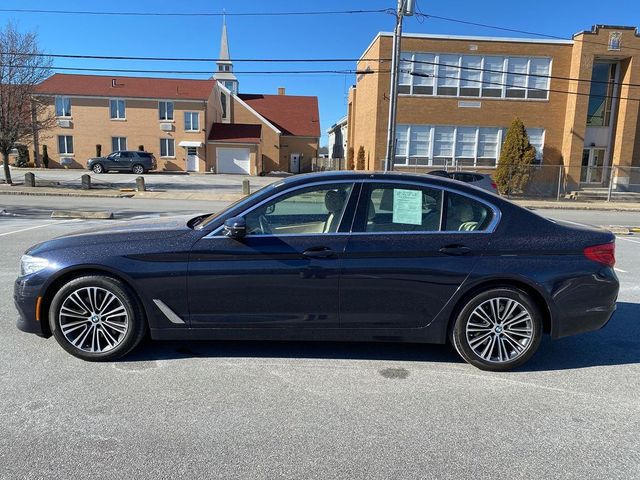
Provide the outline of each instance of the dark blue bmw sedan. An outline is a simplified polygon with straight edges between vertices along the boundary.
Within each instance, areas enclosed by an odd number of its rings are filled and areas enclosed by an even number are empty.
[[[413,174],[340,172],[295,176],[271,185],[215,214],[198,216],[186,222],[166,219],[73,234],[34,246],[22,257],[21,276],[16,280],[14,298],[20,314],[18,329],[47,337],[52,335],[67,352],[86,360],[109,361],[127,354],[149,333],[152,339],[330,340],[441,343],[450,342],[466,361],[484,370],[504,371],[521,365],[534,354],[544,333],[556,338],[599,329],[608,322],[615,309],[619,285],[614,270],[614,236],[609,232],[560,224],[541,217],[483,190],[443,178]]]

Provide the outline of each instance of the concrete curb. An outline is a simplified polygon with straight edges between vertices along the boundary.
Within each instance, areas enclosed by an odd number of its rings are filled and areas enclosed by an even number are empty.
[[[135,195],[132,193],[122,193],[118,192],[113,194],[109,193],[105,194],[93,193],[84,193],[64,191],[62,192],[26,192],[23,190],[7,190],[0,188],[0,195],[25,195],[35,197],[76,197],[99,198],[130,198]]]
[[[631,234],[630,230],[626,227],[618,226],[607,226],[609,227],[604,227],[612,233],[616,235],[631,235]]]
[[[54,210],[51,214],[51,218],[60,219],[113,219],[113,213],[109,211],[80,211],[58,210]]]

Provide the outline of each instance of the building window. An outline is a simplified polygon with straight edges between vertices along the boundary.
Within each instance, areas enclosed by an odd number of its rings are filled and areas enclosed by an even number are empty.
[[[112,137],[112,152],[118,151],[127,150],[127,141],[126,137]]]
[[[71,102],[69,97],[57,96],[55,99],[56,117],[71,117]]]
[[[74,155],[73,142],[73,136],[58,136],[58,153],[65,155]]]
[[[507,98],[541,100],[547,100],[551,71],[551,59],[535,57],[511,57],[444,54],[435,54],[403,52],[401,59],[398,91],[402,94],[487,98]],[[434,78],[437,87],[434,92]]]
[[[119,99],[110,99],[110,119],[116,119],[121,120],[126,118],[125,105],[125,100]]]
[[[220,92],[220,97],[222,112],[222,117],[223,119],[227,118],[227,97],[225,93],[224,92]]]
[[[612,106],[614,93],[614,85],[616,74],[616,64],[612,63],[595,63],[592,70],[592,81],[590,89],[587,117],[587,126],[610,126]]]
[[[174,103],[170,101],[159,101],[159,119],[162,121],[172,121],[174,118]]]
[[[199,112],[184,112],[185,131],[199,131]]]
[[[506,134],[507,128],[487,127],[410,125],[397,125],[396,150],[394,165],[399,166],[447,166],[458,165],[472,167],[495,167],[500,154],[501,143]],[[540,163],[542,158],[545,130],[540,128],[527,128],[531,145],[536,148],[536,157]]]
[[[175,140],[171,138],[162,138],[160,141],[160,157],[168,157],[172,158],[175,157]]]

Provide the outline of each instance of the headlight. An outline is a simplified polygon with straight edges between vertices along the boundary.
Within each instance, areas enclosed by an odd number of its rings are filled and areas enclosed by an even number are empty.
[[[44,269],[51,265],[47,259],[28,255],[23,255],[21,259],[21,274],[22,276],[35,273]]]

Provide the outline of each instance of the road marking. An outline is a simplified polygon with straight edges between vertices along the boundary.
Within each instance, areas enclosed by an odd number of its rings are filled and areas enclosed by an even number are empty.
[[[635,239],[631,239],[622,237],[618,237],[618,239],[628,241],[633,243],[640,244],[640,241]]]
[[[74,220],[58,222],[52,222],[45,224],[33,226],[8,232],[0,233],[0,237],[23,232],[35,229],[46,227],[52,225],[64,223],[68,223],[72,221],[74,222],[78,220]]]
[[[614,267],[614,270],[617,272],[624,273],[628,273],[627,271],[616,267]]]

